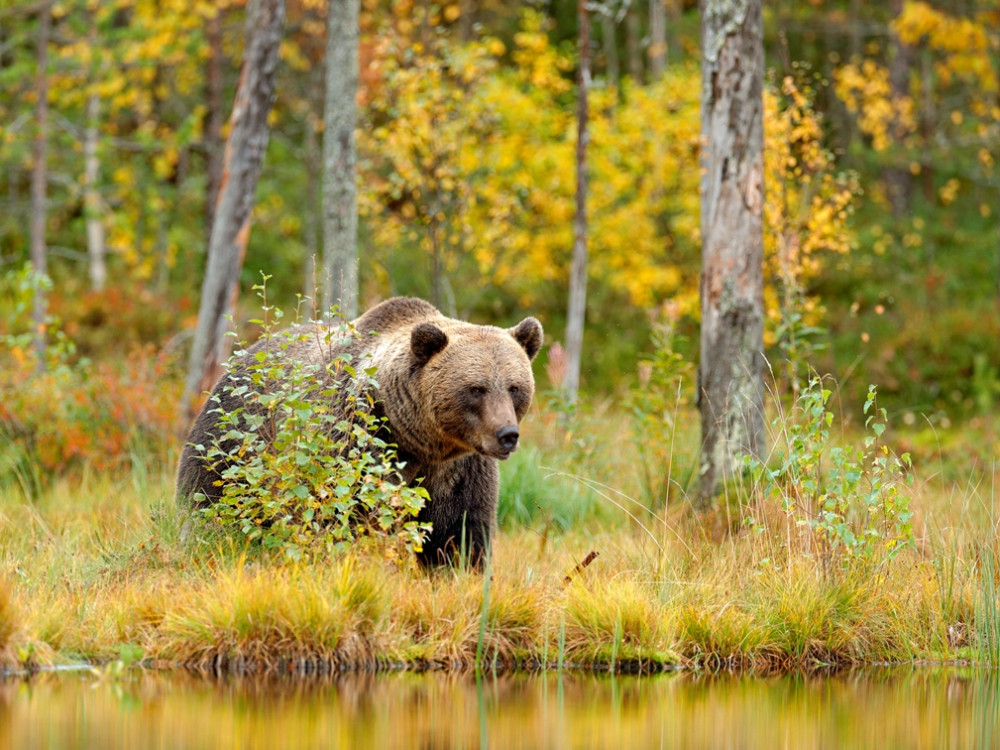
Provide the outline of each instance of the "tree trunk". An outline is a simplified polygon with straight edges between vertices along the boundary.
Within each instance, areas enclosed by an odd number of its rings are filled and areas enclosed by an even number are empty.
[[[634,85],[638,86],[643,84],[642,41],[638,14],[635,8],[634,0],[627,9],[625,17],[626,52],[629,74]]]
[[[587,98],[590,85],[590,22],[585,0],[578,0],[579,44],[578,114],[578,133],[576,149],[576,211],[574,225],[574,246],[571,269],[566,338],[566,370],[562,384],[570,399],[575,401],[578,392],[586,307],[587,265],[587,220],[586,209],[587,187],[588,106]]]
[[[223,69],[224,61],[221,8],[205,20],[208,51],[206,70],[206,98],[207,108],[204,125],[204,140],[206,164],[205,224],[206,246],[210,244],[215,214],[223,172],[223,139],[222,132],[224,123],[223,100]]]
[[[663,74],[666,66],[667,40],[666,10],[664,6],[664,0],[649,0],[649,24],[650,44],[648,49],[650,77],[652,81],[658,80]]]
[[[310,114],[305,125],[306,181],[306,193],[304,197],[304,237],[306,248],[306,257],[303,292],[303,297],[306,302],[306,308],[302,311],[308,320],[315,319],[318,300],[316,296],[318,291],[316,262],[320,254],[320,232],[322,209],[320,204],[321,192],[320,188],[322,156],[317,131],[318,119]]]
[[[84,164],[84,196],[85,230],[87,242],[91,288],[95,291],[102,291],[107,279],[105,238],[99,182],[99,169],[100,165],[98,153],[99,131],[100,97],[97,88],[97,69],[91,73],[90,90],[87,97],[83,148]],[[95,13],[91,19],[88,35],[88,43],[92,49],[96,49],[99,43],[97,18]]]
[[[30,248],[32,267],[35,277],[32,318],[36,367],[39,372],[46,369],[46,332],[47,300],[41,278],[47,274],[46,218],[47,214],[47,149],[48,127],[48,49],[51,26],[51,0],[40,5],[39,14],[39,24],[36,55],[36,91],[35,120],[36,128],[33,149],[33,162],[31,190]]]
[[[460,9],[460,15],[458,21],[458,32],[459,40],[463,43],[468,43],[474,40],[475,36],[476,16],[476,12],[478,4],[475,0],[463,0],[459,3]]]
[[[325,124],[323,149],[324,175],[323,185],[324,205],[324,315],[328,315],[334,305],[338,306],[340,313],[350,320],[358,314],[358,267],[355,127],[357,119],[359,8],[359,0],[331,0],[328,9],[326,64]]]
[[[601,11],[602,38],[606,68],[606,78],[608,85],[618,88],[620,84],[620,64],[616,36],[616,23],[612,8],[606,8]]]
[[[885,169],[883,176],[894,219],[898,219],[907,216],[912,199],[912,176],[902,156],[890,156],[891,162]],[[889,42],[891,58],[889,68],[890,93],[893,101],[909,95],[909,73],[913,60],[913,49],[901,43],[897,33],[890,26],[889,35]],[[902,140],[905,134],[900,126],[894,123],[890,125],[890,132],[894,140],[893,152],[898,153],[902,145]],[[890,6],[894,20],[902,12],[903,0],[891,0]]]
[[[762,0],[701,0],[703,71],[701,127],[702,143],[701,213],[702,253],[701,298],[701,354],[698,389],[702,434],[698,507],[707,508],[721,481],[738,471],[742,455],[758,455],[763,437],[763,247],[762,224],[763,180],[763,81]]]
[[[222,178],[208,253],[208,262],[202,289],[198,320],[184,392],[183,407],[188,417],[194,417],[199,394],[210,388],[218,376],[226,349],[226,318],[234,309],[239,290],[239,277],[248,241],[254,196],[269,135],[267,120],[274,98],[274,78],[285,15],[285,0],[257,0],[248,19],[246,52],[230,121],[230,131],[226,145]]]
[[[88,95],[86,109],[86,123],[83,148],[84,156],[84,200],[85,220],[91,288],[95,291],[103,291],[107,278],[105,235],[102,212],[102,203],[99,186],[99,168],[100,164],[98,155],[100,98],[95,89]]]

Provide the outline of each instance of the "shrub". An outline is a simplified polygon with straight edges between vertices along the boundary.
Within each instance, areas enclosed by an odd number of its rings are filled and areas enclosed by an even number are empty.
[[[172,439],[180,393],[171,356],[148,345],[131,349],[122,359],[95,363],[77,356],[75,342],[63,332],[59,319],[49,316],[46,322],[47,338],[43,369],[38,367],[28,316],[31,298],[37,285],[47,288],[48,281],[27,269],[6,274],[1,282],[15,293],[13,312],[0,338],[0,441],[0,482],[15,474],[29,493],[36,491],[49,477],[88,466],[102,471],[129,467],[138,444],[164,446]]]
[[[415,521],[428,496],[425,489],[403,485],[399,473],[402,466],[384,436],[384,419],[375,414],[376,372],[342,353],[328,363],[316,364],[292,359],[288,350],[304,337],[323,335],[327,342],[356,334],[345,325],[327,328],[299,328],[276,334],[263,319],[263,345],[251,354],[240,346],[229,362],[230,374],[223,394],[228,402],[237,399],[242,405],[236,409],[215,408],[220,424],[217,438],[208,446],[195,446],[221,474],[221,498],[199,512],[216,525],[294,560],[310,550],[343,550],[364,536],[391,542],[384,547],[389,556],[419,551],[428,525]],[[280,318],[280,312],[264,306],[265,312]],[[205,496],[199,493],[192,500],[205,502]]]
[[[828,575],[856,560],[881,565],[894,557],[902,548],[913,544],[909,498],[900,488],[910,483],[910,457],[906,453],[897,457],[882,440],[886,425],[886,411],[877,407],[875,386],[870,386],[864,406],[866,434],[862,450],[851,446],[830,446],[830,429],[835,415],[826,408],[831,391],[823,388],[817,376],[800,393],[788,418],[779,417],[774,424],[781,432],[785,452],[779,454],[777,468],[771,468],[753,458],[747,459],[759,491],[765,500],[776,497],[788,519],[808,531],[811,539],[817,542],[824,571]],[[829,469],[823,465],[828,454]]]

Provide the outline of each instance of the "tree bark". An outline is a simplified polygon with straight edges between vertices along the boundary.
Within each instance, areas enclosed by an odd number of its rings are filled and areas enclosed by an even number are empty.
[[[86,109],[86,123],[83,148],[84,156],[84,199],[85,221],[91,288],[96,292],[104,289],[107,278],[105,232],[102,213],[102,203],[99,186],[99,173],[100,163],[98,153],[100,97],[95,89],[88,95]]]
[[[587,216],[586,209],[587,187],[587,148],[589,139],[588,122],[588,92],[590,85],[590,22],[585,0],[578,0],[579,44],[578,111],[578,131],[576,149],[576,211],[574,223],[574,245],[571,270],[566,337],[566,358],[567,366],[562,385],[571,400],[575,400],[579,389],[581,356],[585,322],[587,275]]]
[[[230,121],[230,131],[226,145],[222,178],[208,253],[208,262],[202,290],[198,319],[182,404],[187,417],[193,417],[200,394],[209,389],[217,378],[226,355],[225,319],[234,309],[239,290],[239,278],[248,241],[254,196],[269,135],[267,120],[274,98],[274,78],[285,15],[285,0],[257,0],[248,19],[246,51]]]
[[[666,66],[667,40],[666,10],[664,6],[664,0],[649,0],[649,22],[650,44],[648,50],[650,78],[654,82],[663,75]]]
[[[699,488],[695,505],[708,507],[720,481],[738,472],[742,455],[758,455],[763,438],[763,246],[762,223],[763,181],[763,84],[764,72],[762,0],[701,0],[703,71],[701,127],[702,143],[701,213],[702,253],[701,298],[702,326],[698,392],[702,432]]]
[[[893,217],[898,219],[907,216],[912,201],[913,183],[908,164],[901,163],[901,157],[895,156],[884,170],[883,177],[892,210]],[[913,50],[902,43],[897,34],[890,25],[889,36],[890,57],[889,80],[892,100],[896,100],[909,95],[909,76],[910,68],[913,63]],[[894,142],[894,151],[898,151],[905,134],[899,125],[893,124],[890,129]],[[903,0],[891,0],[890,6],[894,20],[902,12]]]
[[[40,5],[39,14],[39,24],[36,55],[36,91],[35,120],[36,128],[33,149],[33,162],[31,187],[30,251],[33,272],[35,276],[32,316],[34,335],[33,343],[36,359],[36,369],[40,372],[45,370],[47,343],[46,330],[47,302],[45,288],[40,279],[47,274],[46,220],[47,214],[47,183],[48,95],[48,48],[51,29],[51,0]]]
[[[316,263],[321,254],[320,238],[322,219],[321,194],[321,173],[322,157],[317,130],[319,123],[317,118],[310,114],[305,124],[306,182],[306,193],[304,197],[304,237],[306,248],[306,256],[303,295],[307,307],[302,311],[308,320],[314,320],[318,301],[316,297],[318,291]],[[317,88],[321,81],[316,80]]]
[[[207,183],[205,197],[205,220],[206,246],[210,244],[212,231],[223,171],[223,149],[224,143],[222,133],[224,123],[223,102],[223,66],[224,62],[221,7],[205,21],[205,28],[208,53],[206,68],[206,99],[207,107],[204,125],[204,139]]]
[[[638,13],[635,8],[636,0],[632,0],[626,12],[625,19],[626,51],[628,71],[634,85],[643,85],[642,41]]]
[[[617,89],[620,84],[620,64],[616,36],[616,22],[612,8],[607,7],[601,11],[602,38],[606,68],[607,84]]]
[[[326,64],[325,122],[323,148],[324,176],[323,184],[324,206],[324,315],[328,315],[335,304],[348,320],[357,316],[358,300],[358,267],[355,127],[357,119],[359,7],[359,0],[331,0],[328,9]]]

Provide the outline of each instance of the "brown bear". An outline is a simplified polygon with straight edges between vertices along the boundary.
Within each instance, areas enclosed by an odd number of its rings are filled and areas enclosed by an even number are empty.
[[[425,487],[430,498],[416,520],[433,526],[418,558],[426,565],[450,562],[458,550],[465,550],[472,565],[482,568],[496,525],[499,479],[498,461],[508,458],[518,445],[520,424],[535,392],[531,363],[542,345],[543,331],[538,320],[530,316],[511,329],[471,324],[446,317],[426,301],[412,298],[394,298],[377,305],[351,323],[355,335],[332,335],[321,326],[296,326],[281,356],[307,363],[325,365],[346,353],[356,365],[377,368],[376,416],[384,418],[387,442],[396,445],[404,482]],[[219,380],[194,423],[180,457],[177,482],[177,499],[188,502],[194,493],[203,493],[207,505],[220,497],[220,467],[211,467],[201,447],[222,440],[219,414],[233,411],[243,403],[232,395],[232,382],[239,364]],[[249,349],[243,361],[255,356],[267,342],[260,342]]]

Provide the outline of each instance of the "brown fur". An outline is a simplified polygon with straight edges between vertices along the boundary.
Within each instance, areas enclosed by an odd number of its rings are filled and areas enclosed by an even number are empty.
[[[359,336],[349,339],[331,335],[327,328],[302,326],[291,329],[286,356],[303,362],[325,364],[341,353],[350,353],[356,366],[378,368],[375,377],[379,384],[377,415],[387,417],[389,441],[396,443],[405,481],[425,487],[431,498],[418,519],[434,526],[420,558],[424,563],[444,563],[463,546],[474,565],[481,566],[495,530],[499,472],[497,463],[516,449],[517,427],[531,403],[534,387],[530,363],[542,344],[542,327],[536,319],[528,317],[511,330],[471,324],[445,317],[424,300],[395,297],[373,308],[351,323]],[[234,373],[222,377],[195,422],[181,456],[176,492],[182,501],[202,491],[210,503],[219,497],[218,471],[209,469],[197,445],[209,445],[218,435],[218,408],[228,412],[241,405],[225,389]],[[265,341],[250,348],[248,357],[267,345]]]

